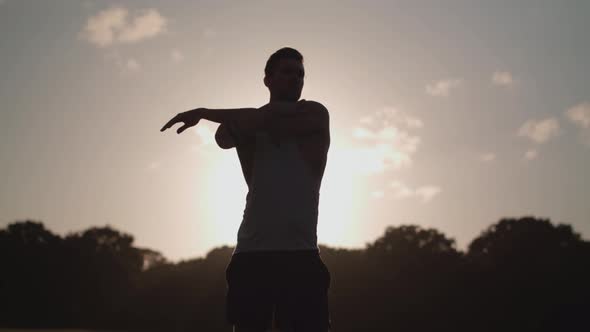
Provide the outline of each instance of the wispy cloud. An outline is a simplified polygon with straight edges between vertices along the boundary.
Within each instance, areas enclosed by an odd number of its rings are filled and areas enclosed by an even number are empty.
[[[166,25],[166,19],[155,9],[146,9],[139,14],[127,25],[123,27],[118,37],[118,41],[125,43],[131,43],[154,37],[163,32],[164,32]]]
[[[365,173],[379,173],[391,168],[396,169],[410,166],[412,162],[412,156],[417,150],[421,140],[419,136],[411,134],[410,130],[420,128],[424,126],[423,122],[419,119],[408,115],[392,107],[385,107],[373,114],[360,119],[361,125],[353,128],[352,135],[362,146],[354,151]]]
[[[416,197],[421,199],[425,203],[431,201],[435,196],[439,195],[443,191],[440,187],[432,185],[427,185],[418,187],[414,189],[409,187],[402,182],[396,180],[391,182],[390,185],[393,191],[394,197],[399,199],[406,198],[412,198]]]
[[[141,69],[141,64],[135,58],[129,57],[124,57],[114,50],[113,52],[106,53],[105,58],[115,63],[122,73],[126,73],[139,72]]]
[[[552,138],[557,136],[560,131],[559,121],[554,117],[550,117],[545,119],[537,121],[535,120],[528,120],[520,127],[518,131],[518,135],[524,137],[528,138],[534,142],[539,144],[544,143],[548,141]]]
[[[404,120],[405,124],[408,128],[421,128],[425,125],[423,123],[420,119],[410,116],[404,116]]]
[[[584,102],[579,104],[568,109],[565,113],[567,117],[571,122],[580,127],[585,129],[590,127],[590,102]]]
[[[565,111],[564,115],[576,126],[580,129],[579,138],[582,143],[588,147],[590,147],[590,102],[583,102],[574,106]]]
[[[134,43],[157,36],[166,30],[167,20],[155,9],[151,8],[142,10],[138,12],[131,18],[129,12],[125,7],[112,7],[101,11],[88,19],[84,28],[80,33],[79,37],[99,47],[105,47],[119,43]]]
[[[527,150],[524,156],[525,159],[528,160],[533,160],[537,158],[538,156],[538,150],[534,149],[531,149]]]
[[[491,162],[495,160],[496,159],[496,155],[494,153],[488,152],[489,153],[484,153],[479,156],[479,159],[483,162]]]
[[[89,18],[86,23],[84,30],[80,33],[80,37],[98,46],[103,47],[112,44],[116,38],[115,32],[121,29],[125,26],[125,22],[127,14],[127,10],[123,8],[109,8],[111,9],[103,10],[96,15]]]
[[[497,71],[492,74],[492,78],[491,79],[493,85],[504,87],[511,87],[515,85],[516,81],[512,73],[508,71]]]
[[[453,89],[456,89],[461,83],[461,79],[446,79],[427,84],[425,89],[427,94],[437,97],[448,97]]]
[[[442,190],[440,187],[436,186],[424,186],[417,188],[415,191],[415,195],[421,198],[423,202],[427,203],[427,202],[431,201],[434,197],[440,194]]]
[[[518,130],[518,136],[525,137],[534,143],[539,144],[545,143],[560,134],[560,126],[558,120],[553,117],[549,117],[542,120],[534,120],[532,119],[525,122]],[[532,160],[537,159],[539,153],[537,147],[531,148],[525,152],[524,158],[529,161]]]

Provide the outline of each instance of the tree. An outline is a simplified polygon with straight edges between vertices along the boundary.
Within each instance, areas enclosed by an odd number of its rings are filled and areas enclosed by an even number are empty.
[[[0,292],[2,299],[0,303],[0,324],[6,325],[18,322],[24,322],[31,315],[35,315],[36,321],[27,323],[29,327],[41,326],[51,323],[56,317],[56,312],[51,305],[51,300],[59,295],[59,284],[61,279],[55,267],[60,265],[60,250],[61,238],[48,231],[42,223],[30,220],[26,220],[8,224],[6,230],[0,230],[0,262],[1,266],[0,281]]]
[[[467,260],[472,269],[470,288],[473,295],[472,308],[481,308],[472,314],[479,321],[491,321],[490,330],[500,330],[517,327],[522,330],[534,330],[542,331],[567,324],[574,324],[582,318],[570,309],[574,307],[590,294],[587,282],[590,278],[588,243],[582,240],[580,235],[574,232],[570,226],[562,224],[554,225],[547,219],[526,216],[521,218],[505,218],[492,225],[468,245]]]
[[[426,229],[413,225],[402,225],[396,227],[388,226],[384,234],[372,243],[368,243],[365,250],[368,264],[365,294],[369,295],[369,302],[365,303],[365,322],[373,322],[375,329],[386,327],[395,330],[427,330],[456,328],[456,323],[453,319],[457,310],[458,290],[462,255],[455,247],[455,240],[448,238],[436,229]]]

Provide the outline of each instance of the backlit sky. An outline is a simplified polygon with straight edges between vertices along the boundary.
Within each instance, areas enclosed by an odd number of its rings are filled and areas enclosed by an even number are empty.
[[[0,0],[0,228],[18,220],[33,219],[60,235],[107,224],[134,236],[136,245],[156,249],[173,261],[201,256],[215,246],[234,245],[245,202],[246,188],[235,150],[221,150],[212,142],[216,124],[205,121],[179,135],[174,132],[179,125],[163,133],[158,130],[176,113],[195,108],[261,107],[270,96],[262,81],[265,62],[274,51],[288,45],[303,53],[306,78],[302,98],[322,102],[330,111],[332,141],[321,192],[318,243],[339,247],[359,248],[379,237],[388,225],[414,224],[438,229],[456,240],[461,250],[486,227],[504,217],[535,215],[571,225],[587,239],[590,234],[590,24],[590,1],[266,1],[64,1]]]

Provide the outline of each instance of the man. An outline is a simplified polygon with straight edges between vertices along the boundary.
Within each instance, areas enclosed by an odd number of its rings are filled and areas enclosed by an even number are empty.
[[[201,108],[178,114],[161,129],[161,132],[178,122],[186,123],[176,131],[180,133],[204,119],[220,123],[215,136],[217,144],[224,149],[236,148],[248,190],[242,221],[238,231],[237,244],[226,270],[227,289],[226,304],[227,321],[234,325],[235,332],[264,332],[275,326],[282,332],[327,332],[331,326],[328,305],[328,291],[331,279],[330,273],[321,259],[316,235],[320,186],[326,163],[330,140],[328,110],[319,102],[300,100],[304,78],[303,57],[297,50],[285,47],[272,54],[266,63],[264,83],[270,92],[270,102],[260,108],[224,109],[211,109]]]

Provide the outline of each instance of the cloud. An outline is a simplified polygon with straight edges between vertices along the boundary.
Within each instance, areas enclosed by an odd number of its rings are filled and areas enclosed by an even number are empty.
[[[99,47],[105,47],[119,43],[135,43],[147,39],[152,38],[164,32],[166,28],[167,20],[157,10],[152,8],[139,11],[135,16],[130,18],[128,10],[122,7],[112,7],[102,11],[88,19],[84,28],[79,35],[79,37]]]
[[[414,195],[414,190],[411,189],[401,182],[399,181],[394,181],[390,184],[394,191],[394,196],[397,198],[403,198],[410,197]]]
[[[396,180],[391,182],[390,185],[394,193],[394,197],[398,199],[409,198],[420,198],[424,204],[430,201],[436,196],[441,193],[442,189],[440,187],[431,185],[421,186],[415,189],[413,189],[401,182]]]
[[[535,149],[531,149],[527,150],[524,156],[525,159],[528,160],[533,160],[537,158],[538,156],[538,151]]]
[[[119,35],[119,41],[125,43],[133,43],[145,39],[154,37],[164,31],[166,24],[166,20],[156,9],[147,9],[137,16],[126,26],[122,29]]]
[[[505,87],[509,87],[513,86],[516,82],[516,81],[511,73],[507,71],[497,71],[493,73],[491,80],[493,85]]]
[[[421,119],[417,118],[399,110],[398,108],[387,106],[385,106],[370,115],[364,116],[359,119],[359,122],[366,125],[377,125],[381,124],[387,126],[392,125],[400,127],[405,127],[408,129],[416,129],[423,128],[424,124]]]
[[[559,123],[557,119],[551,117],[539,121],[531,120],[526,121],[518,130],[518,136],[526,137],[533,141],[533,142],[541,144],[546,142],[552,138],[557,136],[560,131]]]
[[[424,203],[428,202],[434,198],[436,196],[442,191],[440,187],[434,186],[424,186],[420,187],[415,190],[415,194],[421,198]]]
[[[179,50],[177,49],[173,49],[171,52],[171,58],[173,62],[178,63],[183,61],[185,57],[183,53]]]
[[[572,107],[565,112],[566,116],[571,122],[580,127],[585,129],[590,128],[590,102],[584,102]]]
[[[479,159],[484,162],[490,162],[495,160],[496,159],[496,155],[493,153],[489,153],[489,152],[480,155]]]
[[[461,83],[461,79],[448,79],[430,83],[426,87],[426,93],[432,96],[439,97],[448,97],[453,89],[457,88]]]
[[[141,70],[141,64],[134,58],[129,58],[121,56],[118,52],[114,51],[106,54],[105,56],[108,60],[112,61],[120,68],[122,72],[137,72]]]
[[[100,47],[103,47],[112,44],[115,39],[115,30],[120,30],[125,24],[127,14],[127,10],[123,8],[111,8],[103,11],[94,16],[89,18],[84,29],[81,33],[80,36],[90,42]]]
[[[389,107],[384,107],[373,114],[362,118],[358,121],[363,125],[352,128],[352,135],[361,146],[353,150],[356,155],[356,159],[359,164],[359,169],[363,173],[379,173],[391,168],[396,169],[412,165],[412,155],[416,152],[421,141],[419,136],[411,134],[410,131],[424,126],[423,122],[419,119],[408,115],[395,108]]]
[[[425,125],[423,123],[420,119],[413,117],[409,116],[405,116],[404,120],[407,127],[410,128],[421,128]]]

